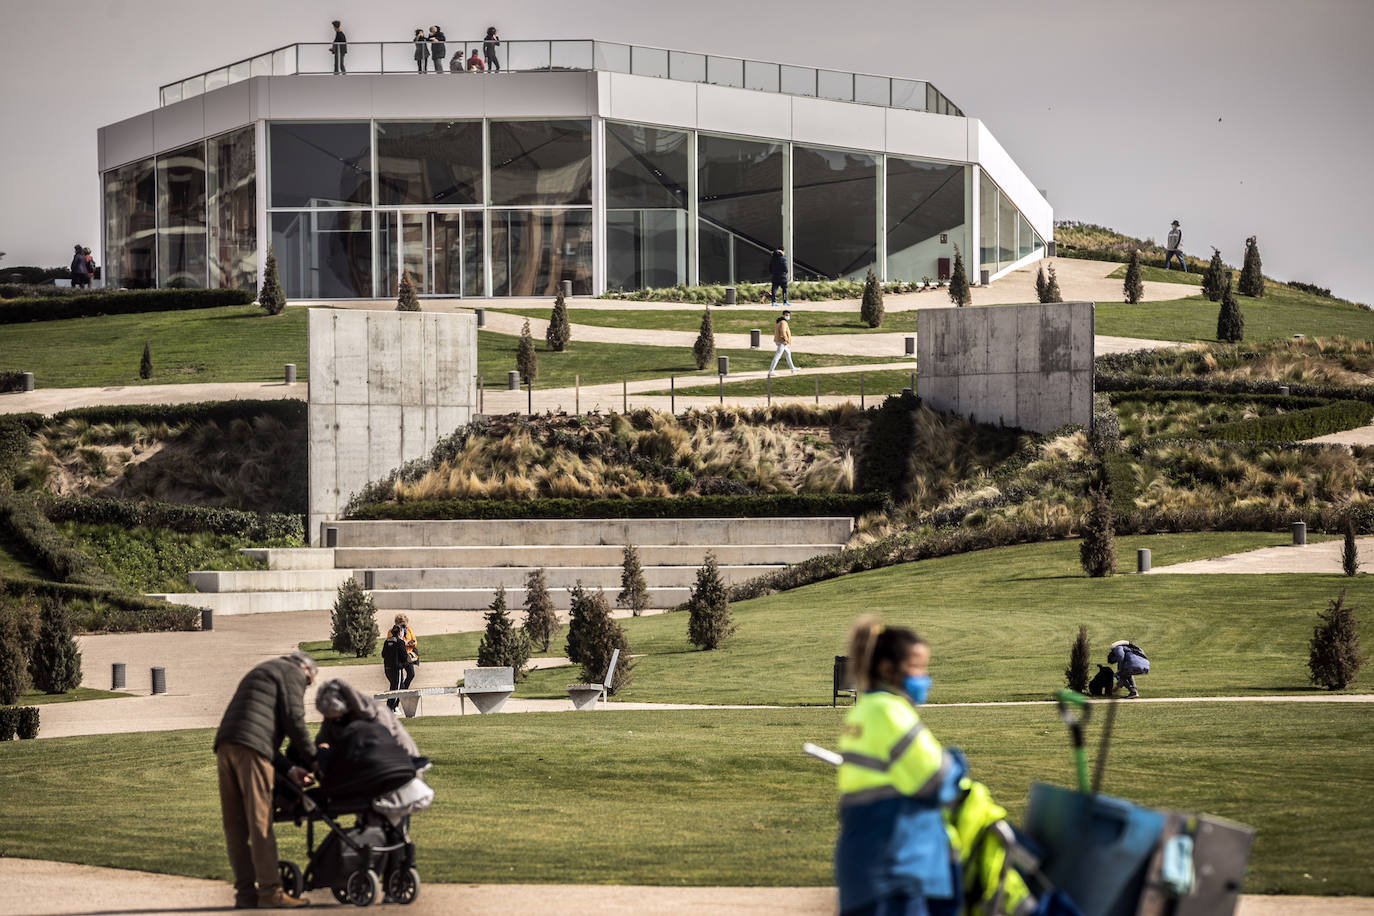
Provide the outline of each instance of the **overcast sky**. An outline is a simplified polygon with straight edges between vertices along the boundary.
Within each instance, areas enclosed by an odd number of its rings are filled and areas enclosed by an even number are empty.
[[[96,128],[156,107],[160,85],[288,43],[332,39],[329,19],[341,18],[351,41],[405,41],[415,27],[439,23],[451,39],[479,37],[487,25],[498,25],[503,38],[594,38],[931,80],[970,116],[981,118],[1053,205],[1057,218],[1096,222],[1124,232],[1162,239],[1172,218],[1182,221],[1187,251],[1205,257],[1215,244],[1230,263],[1240,262],[1244,237],[1258,234],[1266,272],[1281,279],[1313,281],[1351,298],[1374,304],[1369,248],[1374,237],[1374,3],[1369,0],[1156,0],[1130,3],[1119,0],[945,0],[755,1],[725,0],[532,0],[488,7],[423,0],[294,0],[0,0],[0,246],[5,264],[65,265],[75,241],[94,246],[99,227]]]

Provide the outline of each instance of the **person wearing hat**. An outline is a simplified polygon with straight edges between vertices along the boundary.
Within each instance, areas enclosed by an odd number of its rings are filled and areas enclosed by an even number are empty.
[[[1170,269],[1171,259],[1176,257],[1183,271],[1187,273],[1187,266],[1181,251],[1182,234],[1179,221],[1174,220],[1167,238],[1166,250],[1165,269]]]

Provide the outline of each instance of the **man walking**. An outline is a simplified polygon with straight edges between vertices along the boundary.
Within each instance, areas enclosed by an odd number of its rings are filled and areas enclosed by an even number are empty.
[[[771,305],[776,306],[777,302],[776,298],[779,287],[783,290],[783,306],[789,305],[788,296],[788,278],[789,268],[787,259],[783,250],[779,248],[774,250],[771,257],[769,268],[771,283],[771,291],[770,295]]]
[[[304,692],[317,675],[318,666],[308,654],[298,651],[257,664],[239,683],[223,717],[214,741],[223,826],[228,854],[234,878],[236,908],[281,908],[308,905],[309,901],[289,895],[282,889],[273,824],[273,791],[277,764],[287,764],[279,749],[284,738],[289,738],[293,752],[307,764],[313,764],[315,749],[304,723]],[[310,782],[310,772],[301,766],[291,766],[287,777],[300,786]]]
[[[1187,266],[1181,251],[1182,234],[1179,221],[1174,220],[1167,238],[1166,250],[1165,269],[1170,269],[1171,260],[1176,257],[1183,271],[1187,273]]]
[[[796,368],[793,363],[790,348],[791,339],[790,326],[790,310],[785,308],[775,323],[775,329],[773,337],[776,347],[775,353],[767,375],[771,377],[781,357],[785,354],[787,358],[787,364],[792,373],[795,374]]]

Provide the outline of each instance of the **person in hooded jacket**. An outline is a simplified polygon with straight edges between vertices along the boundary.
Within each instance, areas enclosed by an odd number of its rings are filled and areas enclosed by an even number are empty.
[[[371,700],[341,681],[331,681],[322,686],[316,698],[316,707],[325,717],[315,741],[316,756],[322,786],[331,808],[350,810],[368,807],[376,797],[400,788],[416,776],[415,745],[390,711],[381,709]]]
[[[788,278],[789,268],[788,261],[783,250],[779,248],[774,250],[770,259],[769,270],[771,282],[770,303],[775,306],[777,302],[777,293],[780,286],[783,294],[783,305],[786,306],[790,304],[788,300]]]
[[[1111,644],[1107,659],[1108,663],[1118,665],[1117,678],[1121,686],[1128,688],[1128,694],[1124,699],[1133,699],[1139,696],[1134,679],[1136,675],[1149,673],[1149,662],[1143,650],[1126,640],[1120,640]]]

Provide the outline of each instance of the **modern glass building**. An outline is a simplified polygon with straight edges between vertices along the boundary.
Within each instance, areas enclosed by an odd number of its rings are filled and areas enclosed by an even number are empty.
[[[975,282],[985,270],[990,279],[1043,256],[1054,222],[1050,206],[981,122],[966,115],[928,82],[590,41],[507,42],[502,73],[416,72],[412,45],[351,43],[346,76],[333,76],[330,45],[293,45],[163,87],[159,108],[98,130],[107,282],[124,287],[255,287],[270,247],[288,297],[298,300],[391,297],[406,270],[424,296],[551,296],[562,279],[583,295],[616,289],[766,280],[770,250],[785,248],[796,278],[862,278],[871,267],[883,279],[947,278],[957,245]],[[456,57],[481,43],[449,42]]]

